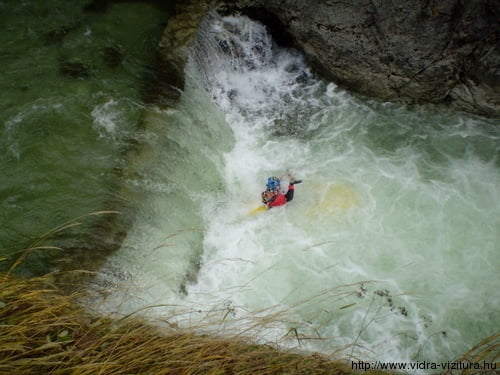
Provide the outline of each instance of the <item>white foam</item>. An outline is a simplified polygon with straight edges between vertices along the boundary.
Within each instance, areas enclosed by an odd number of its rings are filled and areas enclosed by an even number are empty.
[[[206,219],[211,224],[207,230],[204,255],[214,261],[242,256],[246,262],[200,269],[200,281],[189,290],[198,293],[208,284],[220,299],[230,298],[250,310],[306,299],[327,288],[363,280],[379,280],[393,294],[416,293],[420,298],[394,297],[396,307],[384,306],[372,325],[363,330],[362,344],[374,351],[379,359],[409,361],[417,355],[427,359],[445,358],[454,352],[449,347],[462,348],[457,336],[454,344],[440,346],[441,337],[432,337],[431,328],[421,329],[421,316],[436,315],[441,326],[432,329],[445,329],[445,316],[450,314],[436,296],[447,283],[447,276],[437,276],[442,269],[460,273],[456,265],[471,262],[445,250],[458,246],[451,238],[458,228],[449,225],[451,212],[445,212],[444,207],[458,191],[448,183],[436,191],[436,181],[426,181],[421,174],[422,152],[408,141],[388,152],[380,152],[366,141],[373,129],[367,125],[383,126],[385,120],[393,121],[394,132],[427,141],[429,134],[411,131],[407,113],[396,112],[389,117],[383,112],[393,107],[384,105],[379,112],[362,104],[331,83],[321,90],[321,83],[311,78],[308,69],[294,53],[288,54],[267,43],[266,61],[260,61],[259,69],[246,69],[243,63],[237,69],[218,74],[211,87],[216,103],[228,113],[227,119],[235,135],[235,147],[225,158],[226,184],[245,181],[234,194],[229,192],[231,202],[259,194],[252,179],[265,180],[266,175],[278,175],[289,167],[307,182],[297,187],[296,199],[289,207],[271,210],[263,217],[241,220],[235,204]],[[356,198],[356,202],[342,211],[338,209],[303,217],[312,196],[331,184],[341,186]],[[349,322],[343,332],[346,344],[365,318],[362,308],[338,318]],[[471,127],[458,121],[459,130],[453,130],[447,137],[458,133],[465,139]],[[287,123],[293,124],[288,130],[281,137],[273,136],[273,131]],[[444,173],[457,173],[458,168],[440,166]],[[326,326],[324,333],[339,334],[335,326]],[[455,293],[472,291],[454,284]],[[242,289],[236,294],[223,292],[234,287]],[[460,319],[473,319],[474,314],[471,310]],[[405,330],[410,340],[397,336]],[[409,317],[398,313],[398,308],[404,308]],[[456,209],[463,212],[470,203]],[[495,269],[490,267],[487,273],[492,276]],[[320,269],[333,269],[332,275]],[[422,270],[428,270],[428,276],[422,277]],[[228,100],[226,93],[233,93],[232,100]],[[491,189],[487,197],[495,199]],[[218,228],[213,236],[210,228]],[[377,302],[384,305],[384,296]],[[286,70],[293,64],[296,70]],[[498,171],[492,174],[498,181]],[[242,48],[247,54],[252,49]],[[246,28],[249,20],[243,19]]]
[[[98,105],[92,110],[91,114],[93,118],[93,122],[94,126],[98,131],[102,137],[112,135],[115,133],[120,114],[120,107],[118,104],[118,102],[113,99],[109,99],[108,101],[100,105]]]
[[[225,115],[220,117],[194,82],[189,81],[178,112],[168,114],[168,138],[175,142],[165,149],[155,172],[170,186],[180,186],[193,205],[186,206],[175,193],[148,197],[150,211],[139,220],[127,243],[131,252],[154,248],[162,238],[181,228],[172,224],[174,215],[188,225],[202,218],[203,235],[176,244],[168,251],[156,253],[153,263],[143,262],[141,287],[148,292],[139,296],[147,302],[162,300],[191,311],[183,322],[207,321],[210,315],[225,321],[216,325],[216,330],[241,328],[247,322],[252,336],[294,347],[298,343],[286,335],[292,328],[304,336],[319,337],[323,340],[303,340],[303,347],[328,353],[343,345],[358,343],[354,355],[388,361],[450,360],[497,328],[493,312],[498,310],[495,281],[498,268],[498,200],[499,172],[493,163],[468,156],[464,160],[446,149],[448,137],[468,138],[470,120],[456,115],[451,132],[441,125],[445,119],[422,110],[413,112],[397,106],[361,102],[334,86],[314,79],[298,54],[274,47],[262,26],[243,18],[222,18],[209,35],[227,43],[240,54],[227,55],[229,62],[202,67],[203,72],[189,71],[188,78],[202,80],[209,96]],[[249,217],[248,212],[259,203],[259,196],[267,176],[283,174],[289,168],[303,183],[296,186],[296,197],[289,205]],[[200,267],[196,280],[186,283],[187,296],[174,290],[181,278],[164,271],[176,267],[181,275],[196,254],[192,247],[200,249]],[[248,314],[255,316],[287,311],[272,323],[252,324]],[[471,131],[489,147],[495,140],[487,123],[482,130]],[[479,314],[485,317],[480,329],[471,327]],[[168,201],[169,209],[154,209]],[[193,62],[188,69],[202,69]],[[447,337],[434,333],[446,330]],[[218,50],[216,60],[225,58]],[[161,289],[175,291],[167,296]],[[219,45],[213,41],[202,45]],[[195,54],[206,56],[210,51]]]

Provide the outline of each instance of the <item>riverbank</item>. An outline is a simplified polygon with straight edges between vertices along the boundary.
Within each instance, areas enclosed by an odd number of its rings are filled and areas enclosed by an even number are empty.
[[[275,48],[264,28],[237,16],[206,30],[205,37],[220,34],[219,43],[199,43],[200,62],[214,62],[213,66],[189,66],[185,88],[169,96],[170,83],[153,66],[156,36],[165,28],[164,16],[137,3],[115,2],[105,14],[82,14],[77,29],[67,22],[40,23],[62,7],[45,4],[39,12],[23,3],[12,14],[16,27],[8,30],[8,82],[4,100],[3,163],[1,258],[12,254],[11,246],[26,242],[60,222],[98,210],[119,210],[122,214],[64,224],[52,240],[37,246],[45,251],[26,253],[24,276],[74,268],[99,271],[103,288],[89,291],[83,277],[77,278],[79,287],[92,297],[109,296],[110,310],[126,314],[161,303],[192,312],[187,319],[214,310],[220,319],[257,314],[278,305],[280,311],[293,311],[295,320],[275,333],[270,326],[257,325],[261,333],[250,335],[237,320],[231,342],[240,342],[243,332],[258,342],[276,342],[284,337],[293,344],[302,342],[327,356],[338,347],[346,348],[347,357],[356,342],[356,358],[405,363],[411,360],[448,361],[495,332],[498,326],[497,247],[498,126],[494,121],[466,116],[439,107],[405,107],[357,99],[330,82],[316,80],[298,53]],[[121,364],[137,357],[126,344],[120,357],[114,357],[124,343],[154,347],[158,329],[146,345],[122,335],[136,328],[117,328],[118,322],[102,323],[102,318],[87,317],[80,337],[69,329],[80,308],[74,309],[67,327],[49,319],[65,317],[47,304],[48,318],[28,316],[34,302],[8,302],[0,298],[4,338],[2,361],[30,366],[36,361],[56,367],[33,369],[33,373],[84,372],[83,362],[94,372],[131,372]],[[292,206],[249,220],[244,215],[258,201],[262,180],[289,167],[303,179]],[[184,370],[193,373],[239,373],[292,372],[292,367],[232,368],[223,361],[242,361],[231,348],[221,354],[187,345],[217,367]],[[356,294],[347,302],[326,293],[321,305],[313,297],[362,280],[382,280],[383,285],[361,301]],[[203,58],[216,47],[235,46],[236,69],[214,69],[220,60]],[[167,354],[158,348],[159,371],[182,373],[181,367],[164,370]],[[166,30],[188,31],[177,12],[178,25],[170,18]],[[15,329],[33,327],[41,321],[37,329],[16,337]],[[65,354],[81,358],[68,371]],[[117,370],[89,365],[115,362]],[[42,354],[46,344],[63,348]],[[53,43],[43,44],[48,29],[50,34]],[[41,58],[25,59],[25,50]],[[185,335],[174,328],[163,334]],[[185,361],[184,357],[169,356],[169,361]],[[39,344],[24,344],[36,336]],[[46,298],[54,305],[55,298],[50,292]],[[197,86],[207,81],[206,92]],[[69,17],[79,14],[72,6]],[[114,289],[127,294],[110,295]],[[149,363],[150,352],[140,364]],[[180,314],[166,309],[161,314]]]
[[[90,314],[78,304],[79,294],[66,295],[54,284],[52,275],[26,279],[19,279],[3,272],[0,276],[0,373],[5,374],[130,374],[348,374],[354,374],[349,365],[344,362],[330,360],[317,354],[302,355],[278,350],[269,345],[254,345],[241,338],[214,337],[170,328],[161,329],[156,325],[131,317],[115,320]],[[365,375],[383,373],[376,371],[362,371]]]
[[[332,360],[317,354],[301,354],[278,350],[271,345],[256,345],[243,338],[210,336],[173,328],[163,328],[132,316],[114,319],[93,315],[78,303],[81,295],[75,293],[65,294],[54,284],[52,275],[22,279],[17,278],[7,273],[0,273],[0,374],[7,374],[118,374],[269,374],[362,374],[366,375],[387,374],[391,372],[376,371],[352,366],[348,361]],[[499,333],[487,339],[456,360],[454,364],[469,364],[459,368],[445,370],[441,374],[458,374],[465,375],[491,372],[477,369],[470,364],[487,363],[497,366]]]

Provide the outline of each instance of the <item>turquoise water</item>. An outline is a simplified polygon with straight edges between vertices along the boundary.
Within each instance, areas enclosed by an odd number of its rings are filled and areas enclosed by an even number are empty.
[[[258,341],[341,356],[388,361],[450,361],[498,329],[499,207],[498,123],[436,107],[410,107],[356,98],[332,84],[315,79],[297,52],[277,48],[262,27],[243,18],[213,19],[202,29],[188,68],[188,84],[176,109],[150,111],[144,122],[154,135],[154,153],[148,152],[147,174],[138,182],[148,192],[140,212],[120,251],[108,260],[100,281],[118,287],[103,300],[99,299],[99,310],[121,314],[141,310],[172,324],[229,334],[246,334]],[[257,206],[267,176],[283,174],[288,168],[304,182],[296,187],[296,198],[287,206],[253,216],[248,213]]]
[[[357,97],[315,77],[297,52],[276,47],[262,26],[240,17],[212,18],[203,27],[187,68],[187,85],[176,108],[162,109],[142,103],[155,45],[166,15],[153,6],[130,3],[115,3],[104,13],[83,13],[83,3],[40,5],[25,2],[9,8],[4,1],[1,15],[12,25],[1,36],[7,53],[3,55],[2,104],[2,218],[0,237],[4,248],[29,240],[70,218],[100,209],[113,199],[139,207],[120,249],[107,260],[90,291],[89,305],[99,311],[123,314],[141,310],[165,323],[224,334],[248,335],[255,340],[289,348],[385,361],[450,361],[496,331],[499,325],[499,193],[499,121],[475,117],[440,107],[388,104]],[[253,216],[248,213],[257,206],[267,176],[283,174],[288,168],[302,181],[291,204]],[[89,73],[60,73],[60,60],[89,64]],[[119,65],[102,59],[110,45],[125,53]],[[61,242],[70,245],[89,229],[84,225]],[[63,24],[68,31],[60,42],[55,32],[47,41],[47,30],[57,30]],[[133,153],[125,153],[135,141],[139,145]],[[45,258],[36,265],[44,269]],[[27,56],[38,56],[36,63]]]
[[[165,12],[149,4],[123,3],[110,5],[105,13],[84,11],[88,1],[25,1],[21,2],[1,1],[0,6],[0,22],[3,26],[0,33],[2,74],[0,78],[0,151],[2,155],[0,190],[1,203],[0,246],[7,253],[27,245],[46,232],[71,219],[106,208],[116,196],[116,169],[123,167],[125,151],[139,138],[137,127],[147,94],[144,89],[154,63],[155,49],[166,20]],[[65,247],[81,245],[82,233],[86,233],[93,220],[84,220],[82,226],[64,232],[65,238],[57,242]],[[53,255],[47,253],[36,266],[46,273],[45,260]]]

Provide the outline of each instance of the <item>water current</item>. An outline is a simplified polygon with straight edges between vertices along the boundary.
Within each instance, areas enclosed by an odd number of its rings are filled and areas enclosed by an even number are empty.
[[[120,182],[141,194],[137,215],[118,252],[109,258],[91,291],[97,310],[122,314],[138,312],[161,318],[164,323],[220,333],[238,333],[281,346],[384,361],[450,361],[496,331],[499,325],[499,199],[500,174],[498,121],[467,115],[444,107],[389,104],[361,98],[315,76],[297,51],[277,47],[263,26],[244,17],[220,17],[212,13],[200,31],[186,69],[187,84],[175,108],[145,107],[139,99],[139,78],[145,69],[135,51],[119,71],[92,80],[63,77],[66,85],[55,84],[51,66],[58,58],[59,48],[34,49],[46,58],[20,71],[14,60],[15,39],[8,44],[12,62],[7,71],[23,83],[23,72],[33,68],[43,82],[30,97],[32,75],[23,88],[10,83],[12,96],[2,93],[2,185],[2,220],[12,223],[2,228],[2,240],[18,233],[44,232],[44,224],[97,208],[110,193],[108,181],[125,142],[135,138],[142,146],[125,167],[138,171]],[[253,215],[267,176],[279,176],[288,170],[304,182],[296,186],[295,199],[287,205]],[[94,23],[83,22],[67,35],[75,39],[69,50],[109,43],[111,32],[105,28],[117,18],[116,14]],[[128,21],[140,30],[147,13]],[[112,6],[130,16],[126,3]],[[143,129],[139,134],[133,129],[140,116]],[[162,13],[152,12],[148,17],[158,20]],[[131,37],[127,49],[138,43]]]
[[[144,84],[151,75],[156,48],[165,24],[166,12],[152,5],[127,2],[109,5],[105,11],[92,11],[88,6],[90,2],[85,0],[73,1],[50,0],[45,2],[29,1],[0,1],[1,45],[0,63],[2,67],[0,78],[0,151],[2,155],[0,166],[0,246],[2,254],[8,254],[33,242],[40,236],[67,221],[83,215],[102,210],[110,200],[117,198],[115,169],[125,164],[124,152],[141,137],[137,127],[144,106],[143,99],[147,96]],[[92,221],[82,220],[83,224],[63,233],[65,237],[56,244],[67,248],[82,245],[83,234],[87,231]],[[55,254],[32,253],[29,273],[43,273],[51,269],[46,264]]]
[[[148,313],[165,317],[169,324],[209,327],[219,332],[244,331],[261,341],[329,353],[337,352],[388,361],[451,360],[498,328],[498,237],[499,135],[497,123],[441,108],[387,104],[358,98],[328,82],[315,78],[298,52],[277,47],[263,26],[243,17],[211,18],[201,29],[187,68],[188,84],[176,109],[150,112],[145,121],[157,137],[147,176],[141,183],[148,192],[140,214],[123,247],[103,270],[118,289],[100,306],[107,311],[132,312],[152,305]],[[248,214],[258,203],[267,176],[280,175],[288,170],[304,182],[296,187],[296,198],[289,205],[255,215]]]

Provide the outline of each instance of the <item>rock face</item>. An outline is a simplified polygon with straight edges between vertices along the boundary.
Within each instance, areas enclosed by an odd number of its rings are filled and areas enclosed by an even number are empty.
[[[160,102],[173,100],[177,99],[180,94],[180,90],[184,89],[184,69],[188,59],[189,49],[192,44],[201,23],[207,14],[211,0],[187,0],[183,1],[176,1],[174,5],[175,10],[173,15],[169,19],[159,44],[159,58],[157,76],[157,85],[156,89]]]
[[[226,12],[238,11],[262,22],[268,26],[278,40],[286,41],[303,51],[312,66],[324,77],[353,91],[384,100],[402,100],[412,103],[436,103],[447,102],[469,112],[495,117],[500,115],[500,2],[496,0],[424,0],[416,1],[376,0],[353,0],[349,1],[325,0],[219,0],[219,8]]]

